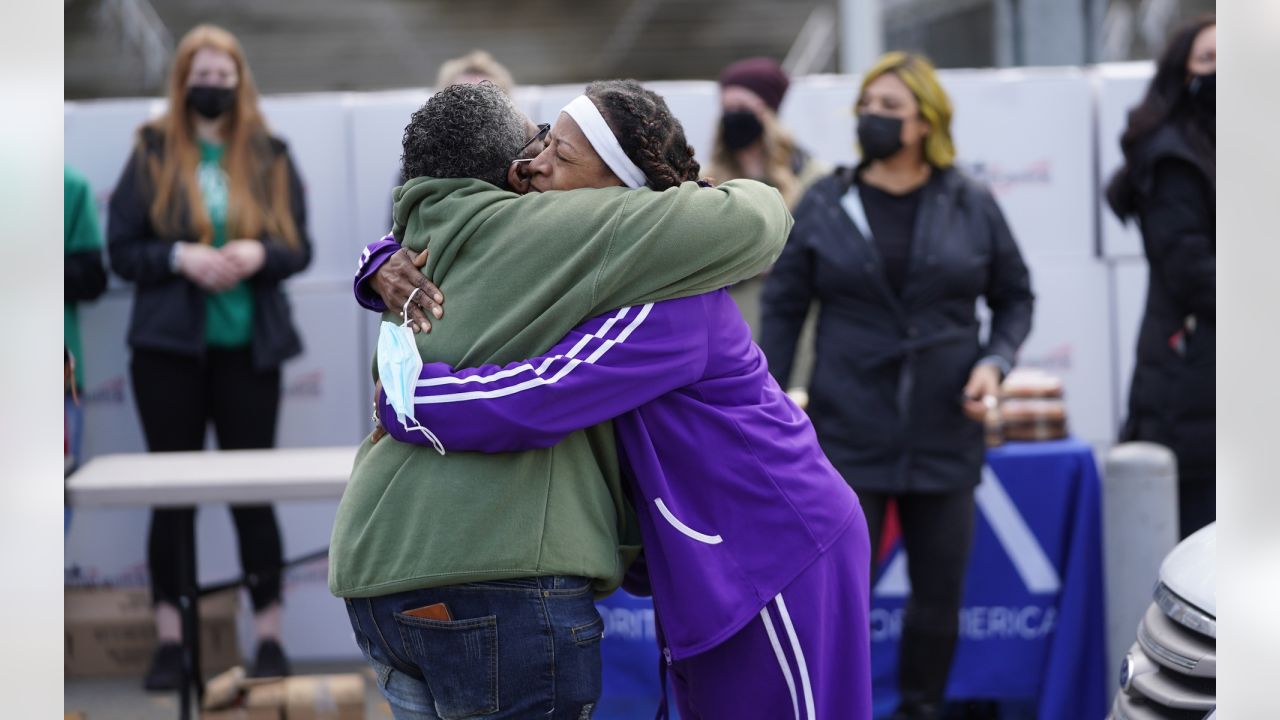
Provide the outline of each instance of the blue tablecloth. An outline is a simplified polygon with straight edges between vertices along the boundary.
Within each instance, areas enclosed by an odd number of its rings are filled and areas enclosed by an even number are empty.
[[[637,597],[620,590],[596,604],[606,625],[601,647],[604,670],[602,695],[593,717],[597,720],[653,720],[659,701],[659,657],[653,607],[650,599]],[[674,719],[677,714],[672,707],[671,715]]]
[[[1015,443],[990,451],[983,482],[977,490],[978,515],[961,620],[961,638],[948,688],[948,698],[1024,699],[1035,703],[1040,720],[1099,720],[1106,715],[1106,669],[1100,518],[1100,483],[1090,446],[1075,439],[1041,443]],[[605,720],[653,717],[658,697],[658,660],[651,603],[620,592],[598,604],[607,627],[601,650],[604,657],[604,692],[596,717]],[[903,553],[898,547],[886,560],[871,603],[873,684],[877,716],[888,714],[896,701],[896,647],[907,586]]]
[[[1044,443],[1014,443],[990,451],[982,483],[976,491],[977,519],[960,626],[961,636],[948,686],[948,698],[1030,699],[1036,701],[1040,720],[1101,720],[1106,714],[1105,624],[1100,519],[1100,484],[1091,447],[1071,439]],[[886,561],[872,597],[872,643],[873,693],[878,716],[889,713],[896,699],[897,643],[906,586],[903,555],[899,547]]]

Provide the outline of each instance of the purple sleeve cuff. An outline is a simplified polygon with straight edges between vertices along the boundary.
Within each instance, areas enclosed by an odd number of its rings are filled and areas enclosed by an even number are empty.
[[[387,307],[378,294],[367,283],[377,271],[400,247],[392,235],[388,234],[365,248],[358,263],[353,289],[357,303],[369,310],[381,313],[387,311]]]
[[[398,441],[405,442],[410,442],[405,427],[400,423],[395,411],[388,401],[385,391],[380,390],[377,395],[376,401],[379,420],[383,428],[389,436]]]

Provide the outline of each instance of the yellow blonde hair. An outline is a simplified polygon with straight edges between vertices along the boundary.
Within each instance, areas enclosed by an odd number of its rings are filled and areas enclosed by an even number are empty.
[[[881,56],[868,71],[862,81],[855,107],[859,106],[869,84],[885,74],[891,73],[897,76],[912,92],[920,107],[920,116],[931,128],[924,140],[924,159],[936,168],[949,168],[954,162],[956,154],[950,128],[953,109],[950,99],[937,78],[936,70],[930,61],[922,55],[898,51],[891,51]]]
[[[278,237],[293,248],[300,242],[291,209],[287,169],[283,158],[271,158],[266,125],[258,107],[258,93],[240,44],[229,31],[206,23],[190,30],[178,44],[168,82],[168,110],[148,125],[164,134],[164,156],[150,159],[148,170],[156,194],[149,212],[154,226],[168,235],[190,228],[201,243],[212,243],[213,230],[196,182],[196,168],[200,158],[191,110],[186,107],[187,81],[195,54],[204,47],[224,52],[233,59],[237,72],[236,102],[226,119],[224,165],[228,180],[228,238],[242,237],[257,238],[264,233]],[[137,151],[145,157],[141,140]]]

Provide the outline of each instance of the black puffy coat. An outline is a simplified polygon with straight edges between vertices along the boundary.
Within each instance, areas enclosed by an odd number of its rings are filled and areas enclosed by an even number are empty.
[[[111,270],[136,286],[127,338],[130,346],[191,356],[202,356],[205,351],[205,290],[170,269],[169,258],[174,241],[197,241],[192,232],[161,237],[153,226],[149,212],[154,192],[147,168],[149,163],[163,157],[164,135],[150,126],[140,130],[137,147],[125,167],[110,199],[107,233]],[[290,205],[299,241],[298,248],[290,247],[283,239],[264,235],[265,263],[248,281],[253,291],[253,327],[250,348],[255,368],[262,370],[278,367],[284,360],[302,353],[301,339],[293,323],[288,302],[281,286],[282,280],[305,269],[311,260],[311,246],[306,223],[306,210],[302,184],[284,142],[274,137],[260,138],[260,151],[271,155],[267,167],[282,161],[287,171]],[[257,179],[260,186],[270,187],[266,177]]]
[[[1199,159],[1176,126],[1167,125],[1141,144],[1128,160],[1126,169],[1149,268],[1148,292],[1136,350],[1136,362],[1129,394],[1128,414],[1120,440],[1146,440],[1172,448],[1177,457],[1181,482],[1212,482],[1215,476],[1216,401],[1215,396],[1216,346],[1216,237],[1215,172]]]
[[[977,485],[985,452],[981,425],[962,414],[962,391],[976,362],[993,354],[1012,366],[1018,349],[1030,330],[1034,298],[1027,269],[1000,210],[989,191],[955,169],[936,170],[923,190],[902,296],[892,291],[873,244],[862,236],[839,202],[852,185],[855,170],[843,167],[811,188],[794,212],[796,222],[785,249],[767,279],[763,295],[761,344],[775,378],[785,387],[790,376],[799,332],[811,302],[820,302],[809,412],[824,451],[854,489],[879,492],[947,492]],[[994,312],[990,340],[983,345],[975,305],[982,296]]]

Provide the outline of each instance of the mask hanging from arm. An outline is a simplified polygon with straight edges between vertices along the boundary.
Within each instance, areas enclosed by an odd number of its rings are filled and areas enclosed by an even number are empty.
[[[379,377],[388,402],[395,411],[399,422],[408,430],[419,432],[426,436],[441,455],[446,454],[442,443],[429,429],[419,423],[414,414],[414,391],[422,366],[422,362],[413,332],[407,321],[399,326],[391,322],[383,321],[380,326],[377,350],[377,362]],[[408,307],[419,288],[414,288],[402,311],[402,317],[406,317]]]

